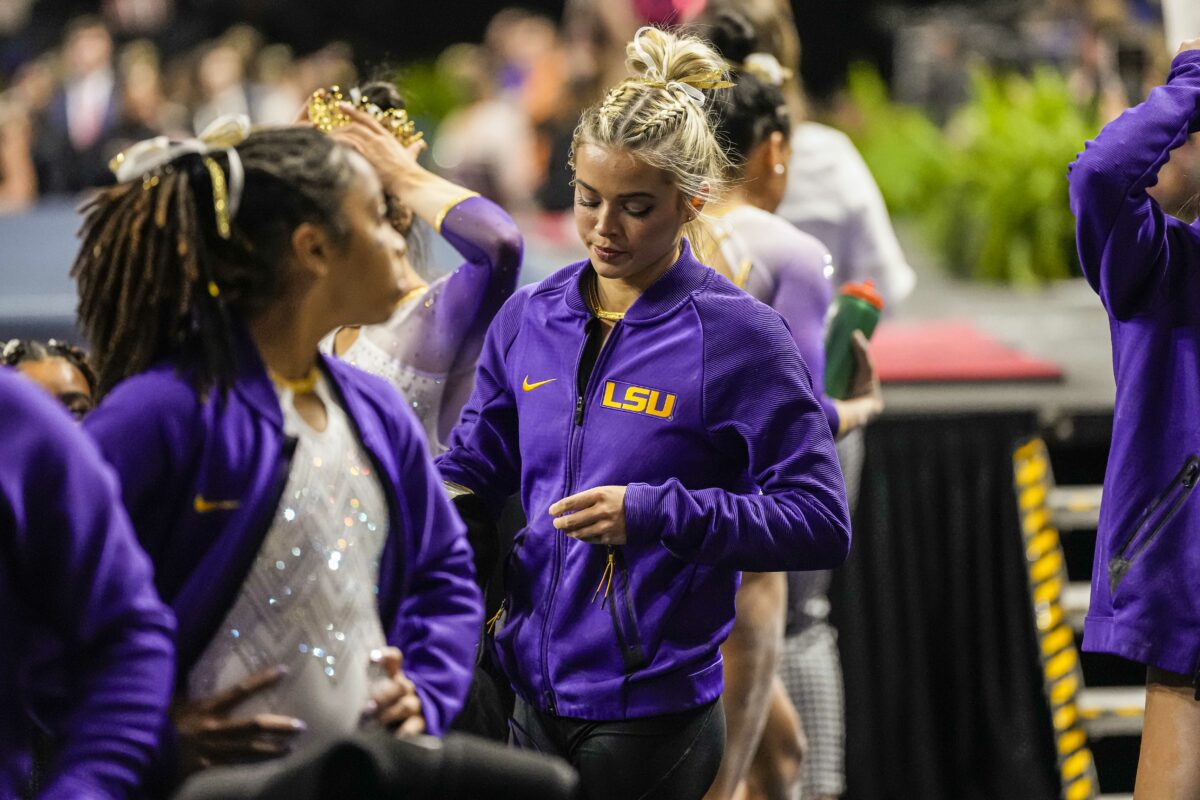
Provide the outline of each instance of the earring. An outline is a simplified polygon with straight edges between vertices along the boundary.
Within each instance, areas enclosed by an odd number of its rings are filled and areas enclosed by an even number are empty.
[[[773,169],[774,173],[778,175],[782,175],[786,173],[787,169],[785,164],[781,162],[774,164]]]

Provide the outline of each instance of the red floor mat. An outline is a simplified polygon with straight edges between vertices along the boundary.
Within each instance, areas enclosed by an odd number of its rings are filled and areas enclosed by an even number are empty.
[[[964,321],[936,321],[938,322],[882,323],[872,339],[871,349],[882,383],[1006,381],[1053,381],[1063,379],[1063,370],[1057,364],[1023,353],[1000,342]]]

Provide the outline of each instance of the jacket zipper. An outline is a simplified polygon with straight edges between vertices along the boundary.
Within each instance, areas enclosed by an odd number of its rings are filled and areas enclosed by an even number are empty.
[[[1109,560],[1108,567],[1110,593],[1114,593],[1119,584],[1138,557],[1149,547],[1178,512],[1195,487],[1200,473],[1200,456],[1192,455],[1172,480],[1169,486],[1153,500],[1117,553]],[[1167,509],[1160,515],[1156,514],[1164,505]],[[1150,532],[1144,536],[1139,535],[1148,528]]]
[[[585,353],[593,332],[586,332],[577,356],[575,387],[576,396],[573,424],[570,428],[568,440],[567,477],[564,497],[573,495],[576,472],[576,444],[582,433],[587,400],[591,394],[596,374],[600,372],[607,354],[611,349],[621,327],[619,322],[608,335],[596,357],[582,395],[578,391],[579,379]],[[548,643],[550,624],[552,619],[565,549],[564,534],[558,533],[555,539],[555,549],[548,607],[543,620],[541,640],[541,663],[544,686],[543,696],[547,710],[552,716],[557,713],[556,697],[551,684],[548,663]]]
[[[613,590],[613,603],[610,610],[627,675],[645,666],[645,656],[632,611],[632,601],[629,593],[630,581],[628,568],[624,558],[623,551],[614,546],[608,546],[608,558],[610,564],[616,563],[610,578]]]

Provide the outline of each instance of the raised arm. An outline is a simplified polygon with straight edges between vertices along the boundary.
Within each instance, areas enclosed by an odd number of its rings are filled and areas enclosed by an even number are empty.
[[[440,437],[446,437],[470,393],[474,368],[488,327],[495,314],[515,290],[523,252],[523,238],[510,216],[494,203],[423,168],[416,159],[424,143],[404,148],[368,114],[352,109],[347,111],[356,121],[332,134],[352,144],[374,164],[387,192],[442,235],[463,257],[465,261],[444,280],[433,285],[423,303],[405,320],[407,352],[394,355],[419,371],[450,376],[443,398]]]
[[[1144,103],[1129,110],[1103,129],[1071,166],[1069,172],[1071,206],[1077,221],[1077,241],[1083,272],[1114,318],[1124,319],[1136,314],[1159,299],[1188,299],[1191,309],[1195,309],[1196,265],[1200,263],[1200,231],[1168,215],[1147,193],[1170,154],[1200,127],[1200,40],[1178,54],[1166,84],[1154,89]]]
[[[515,224],[505,211],[491,201],[479,196],[473,196],[454,204],[442,217],[440,232],[466,260],[449,276],[432,304],[424,304],[416,313],[425,321],[423,338],[441,343],[436,350],[445,353],[447,380],[440,417],[439,436],[443,441],[447,438],[473,388],[475,369],[489,325],[504,303],[515,291],[523,253],[523,240]]]

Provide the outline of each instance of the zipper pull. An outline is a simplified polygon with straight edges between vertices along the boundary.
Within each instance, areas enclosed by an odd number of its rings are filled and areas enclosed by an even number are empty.
[[[1192,488],[1200,474],[1200,458],[1193,456],[1189,460],[1184,472],[1182,483],[1185,488]]]
[[[600,581],[595,591],[591,602],[594,603],[601,589],[604,588],[604,595],[602,601],[601,608],[604,609],[612,587],[613,576],[615,568],[614,553],[612,546],[608,546],[608,551],[607,562]]]
[[[583,421],[584,405],[584,399],[581,394],[576,400],[575,413],[575,423],[577,426],[581,426]]]
[[[506,610],[507,598],[505,598],[502,602],[498,610],[495,615],[487,621],[486,628],[486,635],[492,635],[499,620]]]

